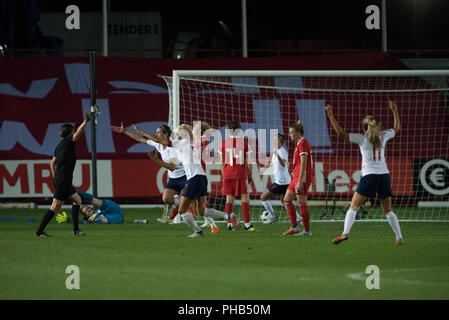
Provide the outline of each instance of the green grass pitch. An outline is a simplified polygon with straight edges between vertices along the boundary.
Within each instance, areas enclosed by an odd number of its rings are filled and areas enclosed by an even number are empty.
[[[54,219],[46,230],[53,238],[35,238],[33,234],[45,210],[0,209],[0,236],[0,299],[210,299],[214,300],[245,299],[449,299],[449,223],[401,222],[405,243],[402,247],[394,244],[394,235],[387,222],[370,222],[356,221],[352,229],[350,239],[337,246],[331,244],[331,239],[341,233],[343,222],[311,222],[313,236],[305,238],[281,236],[288,227],[287,223],[264,224],[255,223],[256,233],[227,231],[224,224],[219,224],[221,232],[213,235],[207,227],[204,238],[186,238],[192,232],[185,224],[163,225],[155,220],[162,215],[162,209],[124,209],[125,223],[121,225],[81,225],[86,237],[72,237],[70,224],[57,224]],[[368,276],[365,272],[368,265],[377,265],[380,271],[380,289],[368,290],[364,284]],[[68,276],[65,272],[68,265],[77,265],[80,271],[80,290],[68,290],[65,285]],[[149,224],[134,224],[133,219],[149,219]],[[11,217],[14,221],[4,221],[5,217]],[[36,223],[27,223],[32,217]]]

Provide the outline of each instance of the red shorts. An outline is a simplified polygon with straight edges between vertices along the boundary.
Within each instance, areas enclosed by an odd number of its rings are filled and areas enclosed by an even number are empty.
[[[308,181],[304,182],[303,181],[304,191],[302,192],[297,193],[298,194],[306,196],[308,195],[309,188],[311,184],[311,182],[306,182]],[[288,189],[295,193],[297,192],[296,191],[295,189],[298,182],[298,179],[293,179],[290,183],[288,187]]]
[[[248,194],[248,188],[247,179],[224,179],[223,181],[223,185],[222,194],[225,195],[231,195],[238,196],[244,194]]]

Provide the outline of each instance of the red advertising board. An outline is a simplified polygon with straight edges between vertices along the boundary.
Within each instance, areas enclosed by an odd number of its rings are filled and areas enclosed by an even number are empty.
[[[99,197],[160,197],[167,179],[166,170],[158,167],[150,160],[134,159],[136,160],[102,160],[98,162],[99,180]],[[17,161],[0,161],[0,197],[6,198],[21,197],[51,197],[54,190],[50,173],[49,161],[41,160],[33,161],[19,160]],[[350,195],[354,192],[361,177],[360,164],[360,158],[316,159],[314,163],[314,180],[310,192],[310,196],[325,196],[325,177],[335,181],[336,195]],[[397,196],[414,196],[412,160],[398,158],[388,160],[391,176],[393,194]],[[78,161],[75,169],[74,186],[80,190],[92,192],[89,160]],[[264,166],[258,166],[258,170],[253,169],[253,181],[250,186],[252,195],[260,195],[272,181],[272,176],[263,174]],[[219,164],[206,165],[206,171],[209,183],[208,191],[212,194],[221,194],[221,177]]]

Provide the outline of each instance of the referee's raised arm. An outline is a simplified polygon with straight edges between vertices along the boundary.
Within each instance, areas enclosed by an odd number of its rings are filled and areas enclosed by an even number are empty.
[[[90,120],[91,119],[90,115],[86,112],[85,116],[85,120],[83,122],[78,128],[74,134],[73,133],[72,141],[76,142],[84,132],[85,128],[87,124]]]

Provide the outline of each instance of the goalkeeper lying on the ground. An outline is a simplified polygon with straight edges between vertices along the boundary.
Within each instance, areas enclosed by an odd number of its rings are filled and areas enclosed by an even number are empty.
[[[95,212],[91,207],[86,205],[81,208],[81,211],[84,215],[84,223],[91,223],[110,224],[123,223],[123,214],[121,209],[119,205],[113,201],[109,200],[103,200],[95,198],[91,194],[83,192],[84,191],[77,190],[77,192],[80,196],[83,202],[86,202],[94,205],[98,208]],[[71,221],[65,212],[58,214],[56,218],[58,223],[70,223]]]

